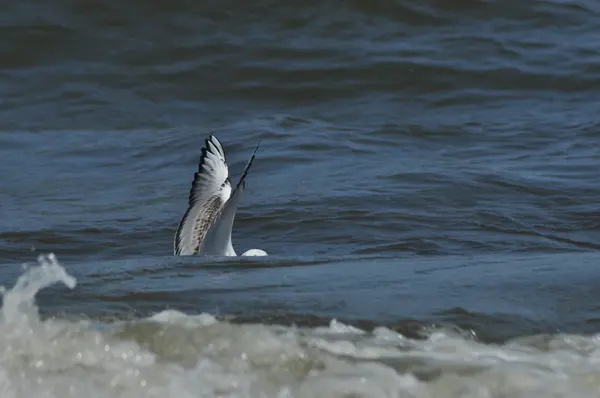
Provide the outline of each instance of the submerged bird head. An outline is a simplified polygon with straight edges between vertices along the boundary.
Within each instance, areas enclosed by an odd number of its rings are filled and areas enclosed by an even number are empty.
[[[260,249],[251,249],[246,251],[241,255],[244,256],[267,256],[267,253],[264,251]]]

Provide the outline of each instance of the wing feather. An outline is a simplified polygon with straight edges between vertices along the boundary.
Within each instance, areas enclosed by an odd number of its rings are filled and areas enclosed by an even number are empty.
[[[211,226],[220,213],[231,194],[231,188],[225,154],[222,145],[214,135],[210,135],[201,151],[198,170],[195,174],[189,196],[188,207],[179,224],[174,241],[174,255],[191,255],[199,252],[205,237]]]
[[[235,189],[225,204],[221,207],[217,216],[205,236],[205,241],[208,247],[219,247],[214,243],[219,242],[227,242],[231,243],[231,233],[233,226],[235,215],[245,187],[245,179],[255,157],[257,151],[260,145],[260,141],[259,141],[246,165],[244,170]],[[221,248],[231,254],[227,255],[236,255],[232,247],[227,248]]]

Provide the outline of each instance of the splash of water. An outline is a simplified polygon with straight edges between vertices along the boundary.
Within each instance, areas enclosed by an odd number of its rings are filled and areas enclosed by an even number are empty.
[[[35,304],[35,295],[42,289],[56,283],[61,282],[72,290],[76,285],[76,279],[68,274],[64,268],[59,264],[55,255],[51,253],[47,255],[40,255],[37,259],[39,266],[28,268],[26,272],[20,276],[12,289],[7,290],[2,286],[3,304],[0,314],[0,321],[4,324],[29,323],[33,320],[38,320],[38,314],[37,307]]]

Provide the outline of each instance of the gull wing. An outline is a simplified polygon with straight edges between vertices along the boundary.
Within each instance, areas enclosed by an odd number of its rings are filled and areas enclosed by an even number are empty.
[[[189,255],[196,254],[201,250],[205,237],[211,226],[222,211],[231,194],[231,188],[225,154],[222,145],[214,135],[210,135],[205,141],[205,145],[201,151],[198,170],[195,174],[189,196],[188,208],[180,221],[174,240],[174,255]]]
[[[236,187],[230,197],[220,211],[209,230],[206,234],[204,243],[208,254],[217,254],[224,251],[228,256],[235,256],[236,254],[231,243],[231,233],[237,209],[245,187],[245,179],[255,157],[257,151],[260,145],[259,141],[246,165],[244,170]]]

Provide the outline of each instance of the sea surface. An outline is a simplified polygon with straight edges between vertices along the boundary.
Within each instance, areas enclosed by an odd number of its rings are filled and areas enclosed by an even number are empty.
[[[4,3],[0,17],[0,285],[4,285],[0,322],[0,398],[103,397],[248,397],[427,398],[600,397],[600,3],[592,0],[430,0],[268,1],[24,1]],[[260,140],[232,235],[237,253],[260,247],[269,257],[174,257],[173,235],[184,212],[203,142],[212,132],[224,143],[233,184]]]

